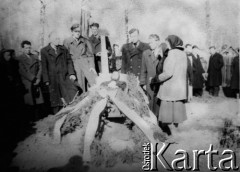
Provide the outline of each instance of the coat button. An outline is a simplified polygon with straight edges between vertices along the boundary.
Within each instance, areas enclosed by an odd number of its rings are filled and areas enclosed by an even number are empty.
[[[132,66],[129,67],[132,69]]]
[[[139,69],[141,66],[138,66]]]

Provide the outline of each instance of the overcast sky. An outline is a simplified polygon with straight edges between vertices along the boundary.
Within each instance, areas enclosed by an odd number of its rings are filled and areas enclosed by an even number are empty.
[[[121,45],[126,41],[124,18],[124,10],[127,9],[129,13],[129,30],[133,27],[139,28],[141,33],[141,39],[146,42],[149,34],[155,33],[160,35],[162,41],[170,34],[175,34],[181,37],[185,43],[189,43],[196,44],[203,48],[207,47],[206,43],[207,39],[211,39],[213,44],[220,46],[224,43],[230,44],[234,46],[238,46],[239,16],[239,0],[210,0],[211,18],[211,23],[212,33],[211,38],[207,38],[206,29],[206,17],[205,4],[206,0],[117,0],[85,0],[84,4],[79,0],[45,0],[46,6],[46,12],[45,37],[51,30],[60,30],[64,38],[70,35],[69,28],[74,22],[78,22],[80,17],[79,13],[81,8],[90,11],[92,17],[90,22],[99,22],[101,27],[109,32],[109,36],[112,43],[117,43]],[[40,21],[40,0],[1,0],[0,17],[1,15],[1,26],[0,30],[4,44],[13,48],[17,47],[19,43],[22,39],[28,39],[32,41],[35,48],[38,49],[40,45],[40,34],[41,30]]]

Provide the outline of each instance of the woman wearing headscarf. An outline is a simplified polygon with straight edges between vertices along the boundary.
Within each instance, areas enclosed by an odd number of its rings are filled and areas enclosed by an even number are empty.
[[[171,132],[168,125],[173,123],[177,127],[179,123],[181,123],[187,119],[186,112],[185,102],[187,98],[187,67],[188,65],[186,53],[182,50],[184,50],[183,46],[182,48],[183,42],[179,37],[174,35],[171,35],[166,38],[166,43],[169,49],[168,55],[164,62],[163,67],[163,71],[158,77],[159,81],[162,82],[157,96],[161,101],[158,120],[159,119],[161,126],[164,132],[171,136]]]

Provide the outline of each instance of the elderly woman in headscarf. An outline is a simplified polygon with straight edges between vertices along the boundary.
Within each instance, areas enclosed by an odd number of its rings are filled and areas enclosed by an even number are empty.
[[[187,98],[187,67],[188,65],[186,53],[182,50],[184,50],[183,46],[182,48],[183,42],[179,37],[174,35],[171,35],[166,38],[166,43],[169,49],[168,55],[164,62],[163,67],[163,71],[158,77],[159,81],[162,82],[157,96],[161,101],[158,120],[160,121],[160,125],[164,132],[171,136],[171,132],[168,125],[173,123],[177,127],[179,123],[181,123],[187,119],[185,103]]]

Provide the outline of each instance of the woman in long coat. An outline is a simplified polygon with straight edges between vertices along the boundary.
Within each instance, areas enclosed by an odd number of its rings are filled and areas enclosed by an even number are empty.
[[[166,42],[169,48],[168,56],[164,62],[163,68],[163,72],[158,76],[159,80],[164,83],[160,87],[157,97],[161,100],[161,103],[159,113],[159,120],[162,124],[166,126],[172,123],[177,127],[179,122],[180,124],[187,119],[186,112],[185,102],[187,98],[187,62],[187,58],[186,53],[182,50],[184,50],[181,46],[183,45],[183,41],[178,37],[174,35],[171,35],[166,38]],[[171,133],[169,130],[168,134],[170,135]]]

